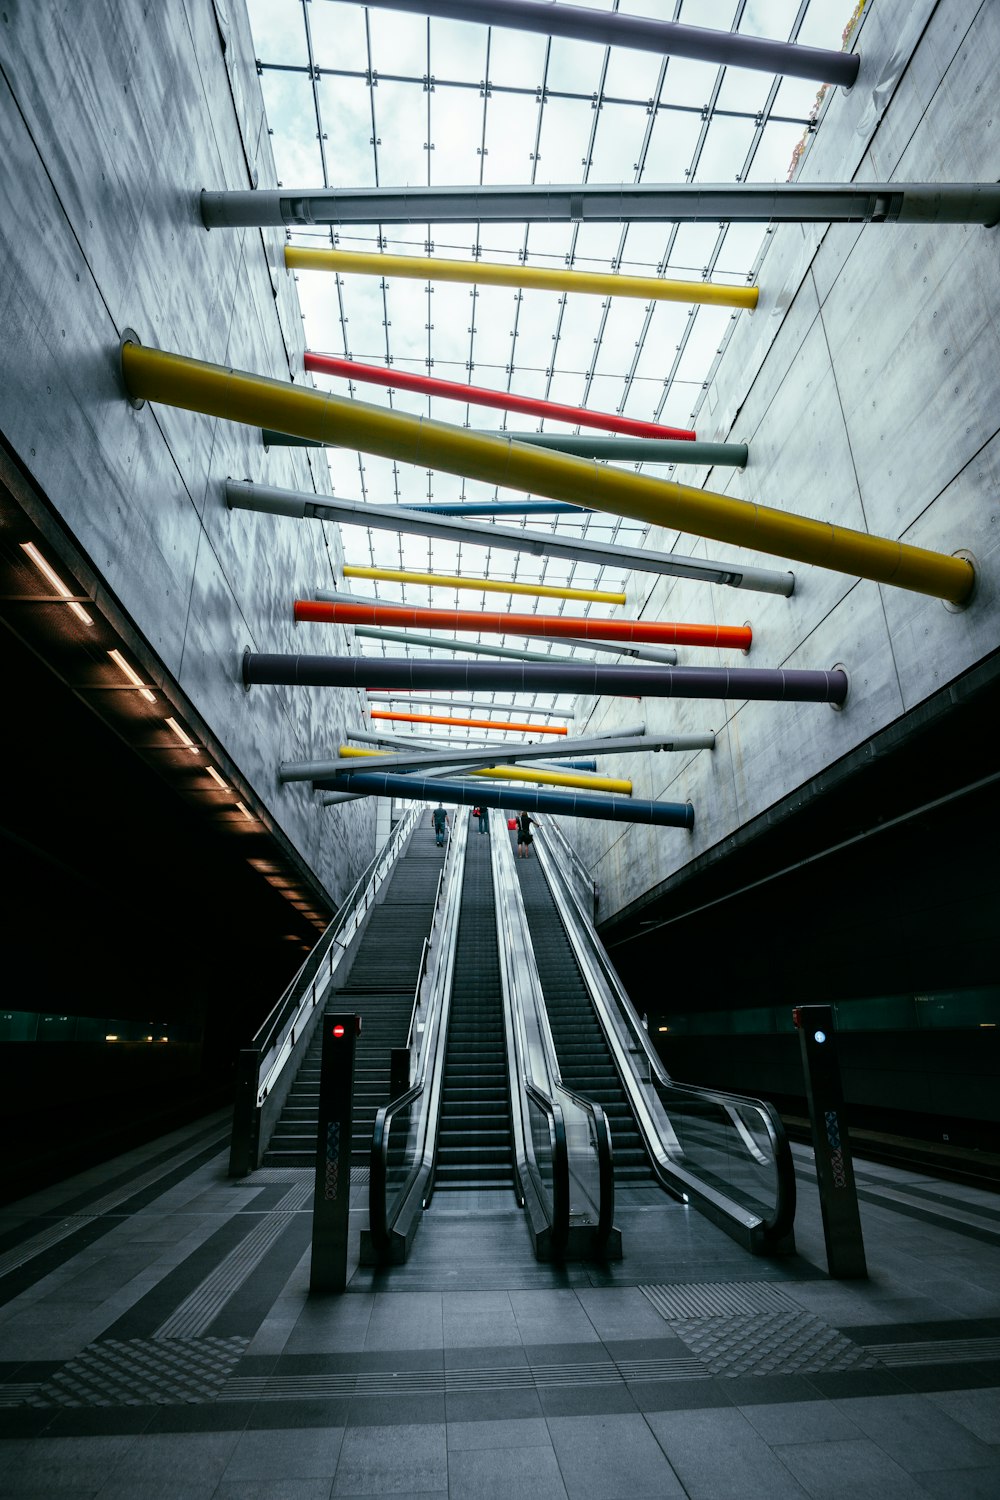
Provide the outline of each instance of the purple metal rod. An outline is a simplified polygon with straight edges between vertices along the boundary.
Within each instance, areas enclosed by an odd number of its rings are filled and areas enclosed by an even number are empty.
[[[581,695],[818,702],[842,705],[848,693],[848,677],[843,670],[798,670],[743,668],[623,666],[565,663],[473,662],[265,653],[248,651],[243,655],[242,678],[245,688],[257,684],[402,689],[438,688],[464,691],[557,692]]]

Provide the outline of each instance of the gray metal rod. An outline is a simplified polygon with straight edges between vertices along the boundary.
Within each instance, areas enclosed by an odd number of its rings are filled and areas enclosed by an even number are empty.
[[[459,756],[457,749],[438,751],[418,751],[411,753],[387,754],[376,759],[332,758],[320,760],[279,763],[278,780],[284,783],[379,770],[405,771],[412,768],[453,766]],[[588,737],[564,741],[558,751],[575,754],[595,753],[606,754],[714,749],[717,736],[710,734],[651,737],[645,735],[609,738]],[[527,743],[499,747],[470,755],[461,751],[460,757],[465,765],[483,768],[519,761],[544,760],[553,756],[552,746]]]
[[[383,703],[395,703],[403,706],[408,703],[436,706],[447,710],[464,708],[484,712],[492,711],[507,714],[518,713],[553,718],[575,719],[575,713],[558,709],[546,709],[516,704],[484,703],[469,699],[458,699],[442,700],[440,696],[427,696],[397,692],[371,692],[367,694],[368,702]]]
[[[1000,219],[1000,185],[994,182],[946,183],[796,184],[590,184],[324,189],[201,192],[202,217],[207,228],[275,225],[472,223],[599,222],[651,221],[655,222],[886,223],[968,223],[993,227]]]
[[[794,589],[794,573],[580,539],[565,539],[557,535],[452,518],[434,517],[398,506],[382,506],[228,479],[226,486],[227,503],[231,509],[244,509],[301,519],[314,518],[406,534],[437,536],[449,540],[539,556],[557,557],[603,565],[613,564],[636,571],[676,577],[789,597]]]
[[[368,6],[593,42],[663,55],[677,56],[851,87],[857,77],[860,55],[625,14],[595,11],[568,4],[541,3],[537,0],[367,0]]]
[[[384,630],[379,627],[353,626],[355,634],[430,648],[443,648],[448,650],[528,661],[578,663],[579,656],[563,657],[505,647],[486,646],[461,642],[451,638],[439,640],[434,637]],[[677,665],[678,658],[676,648],[627,644],[570,638],[559,638],[561,644],[605,654],[623,655],[664,665]],[[345,595],[335,596],[344,599]]]
[[[474,436],[501,438],[578,457],[593,458],[603,461],[638,462],[657,464],[681,464],[745,468],[748,460],[748,445],[691,441],[676,441],[656,438],[606,437],[599,435],[570,435],[489,429],[462,429]],[[264,447],[337,447],[333,444],[320,444],[312,439],[280,433],[271,429],[261,429],[261,436]]]
[[[346,740],[379,746],[387,746],[391,749],[435,749],[440,746],[472,752],[491,750],[491,746],[481,741],[456,741],[449,736],[439,735],[407,735],[356,730],[345,731]],[[640,724],[624,726],[613,733],[626,738],[636,738],[645,736],[645,726]],[[563,751],[557,747],[550,750],[548,761],[541,763],[547,765],[551,762],[553,770],[561,768],[557,763],[564,754],[578,754],[576,750]],[[576,769],[597,771],[596,759],[576,763]],[[603,738],[599,733],[591,738]]]

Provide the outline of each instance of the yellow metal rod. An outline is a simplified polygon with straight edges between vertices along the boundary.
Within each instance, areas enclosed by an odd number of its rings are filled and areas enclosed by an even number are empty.
[[[631,781],[590,774],[576,774],[525,768],[508,765],[499,765],[470,772],[474,776],[511,781],[522,781],[567,788],[586,789],[631,796],[633,788]],[[379,757],[380,752],[342,745],[338,748],[340,757]],[[461,760],[461,752],[456,749],[456,761]]]
[[[344,578],[359,578],[490,592],[569,600],[581,600],[612,604],[626,604],[625,592],[614,592],[565,588],[508,581],[498,581],[440,574],[347,565],[343,568]]]
[[[964,604],[972,593],[976,572],[967,560],[673,482],[649,477],[494,436],[475,435],[465,429],[127,342],[122,349],[123,380],[129,399],[159,402],[260,428],[266,427],[407,463],[587,506],[619,515]]]
[[[290,270],[309,270],[477,284],[527,288],[752,309],[758,304],[758,288],[728,286],[703,282],[674,281],[657,278],[536,267],[499,265],[480,262],[316,249],[288,245],[285,249],[285,265]]]

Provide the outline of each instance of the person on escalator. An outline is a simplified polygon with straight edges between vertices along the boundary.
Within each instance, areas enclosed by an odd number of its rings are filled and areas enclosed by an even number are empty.
[[[530,828],[540,826],[530,815],[526,810],[519,813],[517,819],[517,849],[518,857],[527,858],[532,838]]]
[[[448,817],[442,803],[432,813],[433,827],[437,846],[443,846],[445,841],[445,835],[448,824]]]

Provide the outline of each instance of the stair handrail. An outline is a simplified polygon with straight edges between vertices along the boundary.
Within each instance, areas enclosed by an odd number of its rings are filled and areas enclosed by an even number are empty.
[[[784,1126],[774,1107],[767,1100],[675,1081],[666,1070],[578,894],[562,874],[561,851],[568,841],[560,829],[557,842],[548,838],[551,818],[537,834],[540,864],[652,1162],[659,1180],[676,1195],[693,1203],[749,1248],[759,1253],[788,1253],[792,1250],[796,1194],[793,1158]],[[710,1184],[703,1181],[679,1159],[685,1155],[658,1095],[659,1088],[681,1100],[714,1105],[729,1116],[746,1150],[759,1162],[768,1162],[740,1117],[741,1109],[754,1113],[767,1140],[775,1177],[775,1204],[771,1213],[756,1213]],[[652,1110],[643,1084],[652,1085],[660,1110]],[[560,858],[547,845],[560,842]]]
[[[444,864],[439,878],[430,932],[415,993],[410,1025],[410,1088],[376,1113],[370,1157],[369,1198],[369,1225],[362,1244],[366,1262],[384,1263],[403,1259],[425,1201],[425,1193],[433,1171],[437,1124],[451,999],[469,819],[459,818],[448,840]],[[391,1205],[388,1201],[388,1152],[395,1118],[419,1100],[423,1102],[413,1134],[413,1161]]]
[[[554,836],[560,847],[561,858],[570,864],[578,887],[577,895],[583,890],[587,891],[589,901],[592,906],[591,919],[596,926],[600,894],[599,884],[592,874],[590,869],[577,849],[567,837],[556,819],[548,818],[545,824],[545,829],[550,838]],[[565,871],[565,864],[560,867]]]
[[[263,1103],[290,1056],[301,1030],[299,1022],[311,1012],[329,987],[353,937],[389,874],[418,821],[419,808],[413,804],[399,820],[389,839],[375,855],[349,892],[339,911],[308,955],[253,1038],[249,1050],[258,1054],[256,1091],[258,1107]]]
[[[585,1195],[585,1212],[576,1215],[581,1221],[596,1209],[596,1219],[587,1250],[596,1259],[608,1253],[614,1236],[614,1254],[620,1253],[620,1238],[614,1228],[614,1182],[611,1132],[603,1107],[568,1088],[562,1080],[506,826],[506,814],[490,812],[491,859],[493,872],[502,984],[512,1046],[508,1050],[516,1166],[523,1202],[529,1182],[537,1202],[544,1203],[545,1190],[521,1096],[526,1095],[549,1117],[553,1207],[549,1252],[554,1259],[564,1255],[569,1244],[573,1202]],[[598,1158],[596,1192],[591,1192],[578,1182],[574,1195],[566,1118],[570,1114],[576,1127],[581,1124]],[[540,1043],[532,1047],[529,1028]]]

